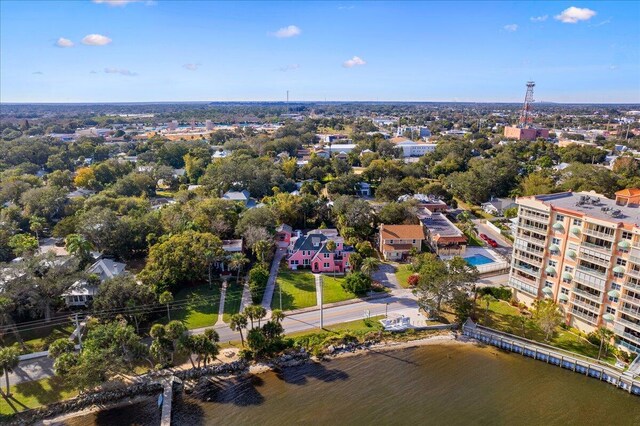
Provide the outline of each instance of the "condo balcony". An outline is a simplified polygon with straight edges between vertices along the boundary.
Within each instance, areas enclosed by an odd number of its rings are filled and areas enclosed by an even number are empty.
[[[580,289],[576,287],[573,287],[572,291],[577,295],[581,296],[595,302],[599,304],[602,303],[602,299],[603,299],[602,293],[594,294],[587,291],[583,289]]]
[[[613,246],[607,246],[595,244],[585,241],[584,240],[581,244],[582,246],[599,251],[606,254],[611,255],[612,247]]]
[[[588,322],[593,325],[597,325],[598,320],[598,316],[594,317],[585,313],[576,310],[572,308],[570,312],[570,314],[580,318],[587,321]]]
[[[575,298],[571,300],[571,302],[574,306],[578,306],[588,310],[589,311],[597,315],[599,315],[600,311],[600,305],[596,306],[582,301],[576,300]]]
[[[633,322],[623,318],[620,318],[616,320],[616,324],[618,324],[623,325],[636,331],[640,333],[640,323]]]
[[[600,231],[597,231],[591,228],[587,227],[583,228],[583,234],[610,241],[615,241],[615,232],[613,229],[613,234]]]

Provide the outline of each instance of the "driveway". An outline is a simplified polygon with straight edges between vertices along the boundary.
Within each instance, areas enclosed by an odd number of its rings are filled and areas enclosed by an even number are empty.
[[[30,360],[21,361],[11,374],[9,372],[9,381],[10,385],[15,385],[21,383],[35,381],[44,378],[51,377],[53,374],[53,359],[46,357],[43,357]]]
[[[379,268],[372,276],[373,280],[382,283],[386,287],[396,290],[402,289],[398,282],[397,278],[395,274],[395,269],[393,265],[385,263],[381,263]]]

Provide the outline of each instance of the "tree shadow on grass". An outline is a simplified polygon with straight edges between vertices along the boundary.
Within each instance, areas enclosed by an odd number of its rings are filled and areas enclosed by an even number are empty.
[[[271,305],[272,309],[281,309],[285,311],[295,309],[297,309],[294,296],[290,293],[286,291],[282,291],[280,295],[280,289],[276,286],[273,296]],[[280,306],[280,300],[282,300],[282,304]]]
[[[292,368],[285,368],[278,371],[276,375],[279,379],[287,383],[297,385],[303,385],[307,384],[310,378],[323,381],[328,383],[338,381],[346,381],[350,376],[344,371],[336,369],[328,369],[324,364],[318,363],[312,363]]]
[[[62,378],[54,376],[48,379],[50,389],[44,388],[42,381],[23,382],[15,385],[13,389],[15,394],[19,394],[29,398],[33,398],[37,401],[39,405],[44,405],[59,401],[64,398],[68,394],[74,390],[72,386],[64,382]],[[13,400],[23,406],[26,407],[25,405],[16,400],[14,395]]]

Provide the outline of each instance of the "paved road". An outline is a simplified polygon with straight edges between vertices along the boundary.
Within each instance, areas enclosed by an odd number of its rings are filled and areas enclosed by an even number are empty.
[[[417,309],[417,302],[410,290],[400,290],[387,297],[324,309],[324,326],[362,319],[367,311],[372,316],[384,315],[386,311],[390,314],[410,309]],[[53,376],[53,361],[48,356],[27,361],[21,362],[14,372],[9,375],[10,385],[47,378]],[[320,309],[289,315],[282,321],[286,333],[292,333],[320,328]],[[240,341],[239,333],[231,330],[226,324],[213,326],[219,333],[221,342]],[[190,330],[190,334],[198,334],[203,332],[205,328]]]
[[[381,263],[379,268],[372,276],[374,280],[380,282],[386,287],[396,290],[401,290],[402,288],[399,284],[396,276],[393,264]]]
[[[53,369],[53,360],[47,357],[39,358],[21,362],[19,364],[9,376],[9,381],[11,385],[26,382],[34,381],[52,376],[54,374]]]

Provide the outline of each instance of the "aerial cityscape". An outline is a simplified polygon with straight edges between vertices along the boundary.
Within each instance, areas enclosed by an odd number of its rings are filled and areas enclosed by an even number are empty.
[[[463,424],[533,425],[640,424],[640,29],[640,1],[623,2],[241,2],[126,0],[31,1],[0,0],[0,423],[19,425],[102,425]]]

